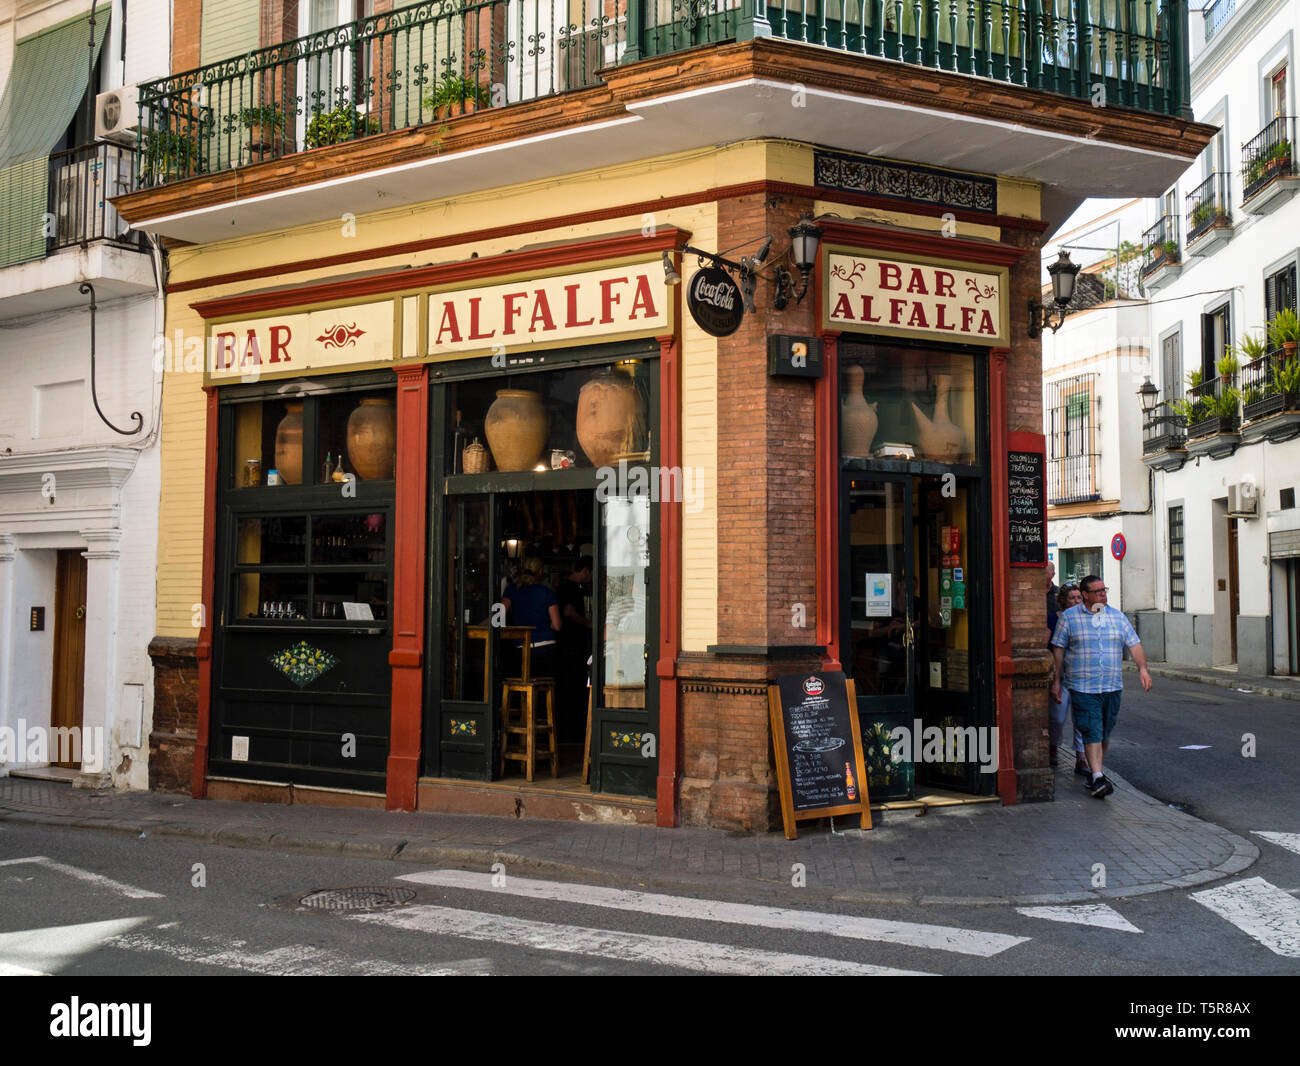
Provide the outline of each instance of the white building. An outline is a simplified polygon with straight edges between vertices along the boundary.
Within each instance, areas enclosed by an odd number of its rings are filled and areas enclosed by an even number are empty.
[[[0,0],[0,370],[5,384],[0,392],[0,773],[46,765],[84,785],[148,786],[148,739],[152,722],[153,678],[147,647],[154,630],[159,470],[158,425],[161,374],[153,371],[153,338],[162,332],[161,258],[149,242],[129,232],[107,200],[134,187],[135,156],[126,131],[109,129],[118,140],[96,139],[96,120],[130,127],[130,112],[98,114],[98,94],[168,72],[170,4],[165,0],[104,0],[92,13],[90,0]],[[81,743],[59,744],[58,728]]]
[[[1152,376],[1160,403],[1145,428],[1144,461],[1154,472],[1154,602],[1139,614],[1139,628],[1149,655],[1175,663],[1239,668],[1245,674],[1300,672],[1297,654],[1297,579],[1300,575],[1300,513],[1294,507],[1300,473],[1300,397],[1275,387],[1273,371],[1287,365],[1283,351],[1239,357],[1239,369],[1219,361],[1247,335],[1262,339],[1265,327],[1283,308],[1296,308],[1297,257],[1300,245],[1300,170],[1296,164],[1296,48],[1300,33],[1300,4],[1293,0],[1219,0],[1199,18],[1193,13],[1192,100],[1196,118],[1224,131],[1161,201],[1151,206],[1143,272],[1151,300]],[[1193,373],[1204,382],[1193,388]]]

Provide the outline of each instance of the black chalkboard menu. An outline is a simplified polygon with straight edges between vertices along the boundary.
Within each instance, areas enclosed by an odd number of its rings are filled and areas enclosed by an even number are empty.
[[[1043,453],[1034,451],[1008,451],[1008,488],[1010,533],[1009,537],[1010,565],[1015,566],[1041,566],[1046,564],[1046,524],[1044,458]]]
[[[786,837],[796,839],[795,821],[839,814],[861,813],[863,829],[871,827],[860,734],[853,683],[840,671],[784,675],[769,690],[770,713]]]

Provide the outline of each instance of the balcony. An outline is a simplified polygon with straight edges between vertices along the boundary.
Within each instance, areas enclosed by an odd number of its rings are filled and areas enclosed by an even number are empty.
[[[1278,349],[1244,365],[1241,371],[1242,393],[1242,440],[1248,442],[1267,440],[1277,443],[1300,436],[1300,361],[1295,352]]]
[[[1048,503],[1053,506],[1089,502],[1099,499],[1096,483],[1097,453],[1089,453],[1052,458],[1048,464]]]
[[[1185,416],[1187,428],[1187,451],[1189,456],[1206,455],[1212,458],[1222,458],[1232,454],[1241,442],[1240,427],[1240,393],[1235,384],[1235,377],[1217,376],[1209,381],[1189,388],[1179,409]]]
[[[1149,467],[1160,470],[1171,471],[1179,469],[1187,461],[1185,416],[1176,409],[1177,401],[1158,403],[1143,423],[1143,462]]]
[[[483,188],[487,170],[523,181],[555,177],[579,159],[592,168],[749,138],[795,139],[864,154],[883,154],[917,163],[1040,181],[1068,196],[1148,194],[1165,186],[1200,146],[1206,128],[1189,123],[1185,3],[1118,5],[1083,5],[1065,0],[804,0],[773,5],[747,0],[485,0],[458,5],[414,5],[141,85],[141,192],[124,209],[135,224],[182,239],[202,241],[319,221],[379,197],[390,207]],[[241,207],[235,224],[223,210],[237,195]],[[208,179],[168,195],[166,187],[199,177]],[[1153,114],[1187,121],[1151,122]],[[275,163],[293,157],[292,171]]]
[[[28,229],[31,237],[5,243],[12,250],[14,264],[0,270],[0,319],[50,311],[86,302],[78,287],[84,280],[94,283],[98,300],[106,300],[155,290],[155,286],[144,234],[134,233],[110,203],[111,198],[136,189],[134,149],[102,141],[49,156],[43,203],[38,180],[36,201],[11,205],[3,225]]]
[[[1236,10],[1236,0],[1217,0],[1204,10],[1204,39],[1207,45],[1219,30],[1227,23]]]
[[[1178,221],[1176,215],[1163,215],[1154,225],[1144,232],[1142,241],[1143,257],[1140,273],[1144,288],[1154,290],[1170,283],[1181,272],[1181,256],[1178,241]]]
[[[1296,122],[1295,117],[1279,116],[1242,147],[1243,209],[1254,214],[1267,214],[1277,209],[1300,188],[1300,171],[1297,167],[1294,150]]]
[[[1227,191],[1227,175],[1216,171],[1185,198],[1186,206],[1186,243],[1188,256],[1202,256],[1210,254],[1230,239],[1232,228]]]

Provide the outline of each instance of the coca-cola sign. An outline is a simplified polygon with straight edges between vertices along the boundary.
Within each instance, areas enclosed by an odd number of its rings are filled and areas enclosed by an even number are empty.
[[[693,320],[706,332],[717,337],[725,337],[735,332],[741,323],[744,312],[742,295],[738,286],[728,273],[720,267],[705,267],[698,270],[691,279],[687,293],[687,305]]]

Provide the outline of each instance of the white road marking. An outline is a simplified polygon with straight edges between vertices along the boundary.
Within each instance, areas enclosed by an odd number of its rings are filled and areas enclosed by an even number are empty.
[[[150,920],[144,916],[95,922],[0,933],[0,968],[9,973],[20,971],[44,974],[56,973],[75,963],[81,957],[103,946],[115,936],[126,933]]]
[[[493,888],[490,874],[455,870],[434,870],[399,876],[398,880],[455,888],[469,889],[673,917],[818,933],[851,939],[870,940],[989,957],[1031,938],[940,926],[632,891],[508,876],[504,888]]]
[[[14,865],[28,863],[38,864],[133,899],[160,899],[165,897],[158,893],[132,886],[74,866],[56,861],[44,856],[33,856],[0,861],[0,866]]]
[[[792,976],[933,976],[915,971],[677,938],[542,922],[444,907],[421,905],[390,911],[346,916],[350,920],[381,924],[430,934],[499,943],[514,947],[639,963],[647,963],[714,974]]]
[[[491,960],[472,960],[468,965],[458,964],[449,967],[425,966],[414,967],[370,959],[354,959],[337,952],[306,945],[291,945],[260,951],[249,949],[247,941],[197,936],[197,945],[144,933],[128,933],[108,940],[110,946],[126,950],[164,954],[187,964],[208,965],[259,975],[311,976],[315,975],[346,974],[354,976],[465,976],[490,972]]]
[[[1080,924],[1115,930],[1137,933],[1143,932],[1130,923],[1118,912],[1108,905],[1102,904],[1089,904],[1070,906],[1041,906],[1016,908],[1017,912],[1024,915],[1057,922]]]
[[[1191,898],[1223,917],[1276,954],[1287,957],[1300,958],[1300,903],[1287,892],[1259,877],[1190,894]]]
[[[1300,834],[1260,831],[1252,831],[1252,835],[1257,835],[1276,845],[1300,854]]]
[[[1193,744],[1191,745],[1186,745],[1180,746],[1179,750],[1207,750],[1212,746],[1206,745]]]
[[[0,962],[0,976],[51,976],[50,974]]]

